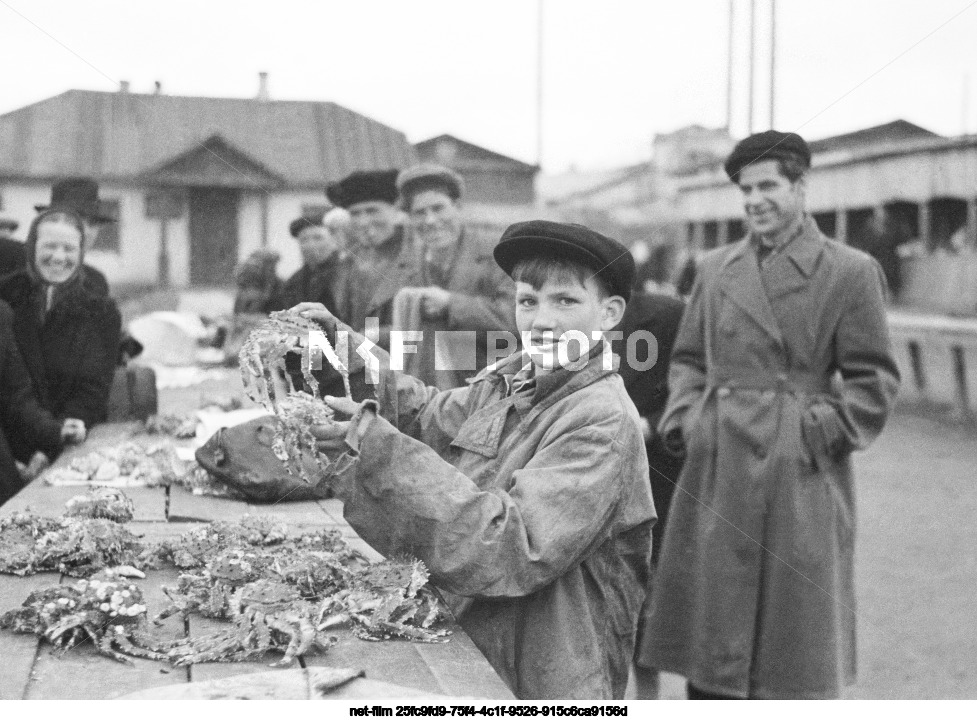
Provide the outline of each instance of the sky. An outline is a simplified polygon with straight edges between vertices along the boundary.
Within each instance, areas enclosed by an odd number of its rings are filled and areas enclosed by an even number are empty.
[[[165,0],[0,0],[0,114],[71,89],[117,90],[121,80],[129,81],[133,92],[151,92],[157,79],[169,94],[253,98],[260,70],[268,73],[272,99],[333,101],[402,130],[413,143],[445,132],[527,162],[541,162],[545,172],[614,167],[649,159],[653,136],[693,123],[717,128],[726,124],[730,0],[542,0],[542,34],[538,0]],[[977,132],[977,0],[777,0],[775,127],[814,139],[903,118],[945,135]],[[734,0],[732,134],[743,137],[748,131],[749,0]],[[770,0],[756,0],[756,61],[753,130],[769,128]],[[540,77],[542,145],[537,141]]]

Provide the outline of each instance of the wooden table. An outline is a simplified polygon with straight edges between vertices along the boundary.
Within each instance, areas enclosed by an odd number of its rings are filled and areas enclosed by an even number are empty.
[[[49,653],[51,647],[32,636],[0,630],[0,699],[110,699],[147,688],[271,670],[266,665],[280,656],[272,653],[262,662],[195,664],[187,668],[173,668],[166,663],[137,659],[129,666],[96,654],[91,643],[85,643],[60,656]],[[418,694],[490,699],[512,699],[512,694],[464,632],[455,625],[450,641],[442,644],[421,644],[404,641],[369,642],[356,638],[349,629],[338,629],[339,643],[324,652],[303,655],[298,661],[305,667],[328,666],[365,670],[367,678],[413,689]],[[351,545],[373,559],[380,557],[357,536],[343,519],[340,501],[284,503],[269,507],[222,498],[194,495],[177,486],[169,488],[136,488],[124,490],[136,504],[135,520],[128,525],[149,541],[175,537],[199,523],[215,520],[235,520],[245,513],[271,514],[286,522],[293,533],[304,527],[339,529]],[[65,500],[86,490],[80,487],[50,487],[39,479],[0,508],[0,516],[27,509],[43,515],[57,516],[63,512]],[[19,606],[33,589],[59,582],[68,584],[74,580],[51,572],[24,578],[0,574],[0,612]],[[147,579],[135,581],[142,589],[151,616],[168,604],[159,586],[176,583],[178,571],[169,568],[147,572]],[[95,448],[119,443],[131,433],[134,426],[121,424],[96,427],[84,445],[63,455],[57,465],[67,463],[73,455],[87,453]],[[179,616],[168,618],[160,632],[177,635],[209,633],[221,622],[191,614],[185,627]],[[364,698],[363,693],[373,693],[366,682],[353,681],[335,694],[335,698]]]

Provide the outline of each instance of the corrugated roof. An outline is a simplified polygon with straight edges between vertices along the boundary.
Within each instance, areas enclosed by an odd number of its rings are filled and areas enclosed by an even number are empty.
[[[416,162],[416,152],[402,132],[331,102],[291,101],[270,101],[73,90],[0,116],[0,175],[49,179],[69,175],[88,175],[100,180],[135,178],[195,149],[208,139],[217,136],[293,186],[319,186],[358,169],[401,168]]]

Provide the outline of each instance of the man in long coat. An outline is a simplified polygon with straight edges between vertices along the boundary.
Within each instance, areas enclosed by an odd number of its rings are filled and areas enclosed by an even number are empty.
[[[673,451],[687,454],[665,533],[648,631],[654,666],[686,676],[691,698],[835,698],[855,677],[854,495],[850,452],[864,448],[880,433],[893,404],[899,381],[886,326],[884,277],[878,263],[865,254],[823,237],[803,208],[810,151],[801,136],[768,131],[741,141],[726,162],[727,174],[742,190],[750,234],[742,241],[710,252],[702,261],[671,361],[669,405],[658,428]]]

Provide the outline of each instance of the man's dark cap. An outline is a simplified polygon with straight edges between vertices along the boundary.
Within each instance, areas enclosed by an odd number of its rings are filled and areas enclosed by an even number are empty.
[[[11,231],[15,231],[19,227],[19,223],[15,220],[11,218],[4,217],[0,217],[0,228],[5,228]]]
[[[375,171],[356,171],[337,182],[329,184],[326,189],[326,196],[332,204],[346,209],[358,203],[370,201],[380,201],[392,204],[396,202],[398,195],[396,183],[398,171],[394,169]]]
[[[68,210],[77,214],[92,222],[105,223],[114,222],[114,218],[106,215],[102,212],[99,201],[99,185],[94,179],[86,177],[76,177],[59,180],[52,187],[50,205],[36,205],[34,209],[40,212],[47,210]]]
[[[540,256],[548,256],[574,261],[592,269],[609,287],[612,294],[622,296],[626,301],[630,299],[636,273],[634,260],[629,250],[620,243],[582,225],[562,223],[543,220],[536,220],[509,225],[494,250],[494,257],[499,266],[511,276],[516,265],[522,260]]]
[[[740,170],[747,165],[765,160],[794,159],[800,161],[806,169],[811,165],[811,151],[806,141],[798,134],[768,130],[745,138],[737,144],[725,163],[725,170],[730,180],[737,183]]]
[[[312,216],[302,216],[292,221],[289,226],[289,231],[293,238],[297,239],[300,233],[307,228],[312,227],[324,227],[323,218],[322,214],[317,214]]]

